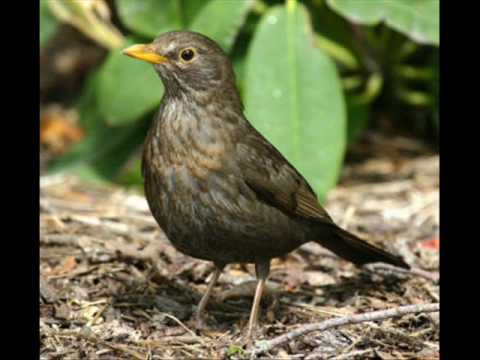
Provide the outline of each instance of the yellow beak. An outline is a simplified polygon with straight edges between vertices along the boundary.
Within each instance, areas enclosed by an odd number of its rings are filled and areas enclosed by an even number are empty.
[[[131,57],[141,60],[149,62],[153,64],[160,64],[166,62],[167,58],[163,56],[157,54],[151,44],[138,44],[129,47],[123,50],[122,53]]]

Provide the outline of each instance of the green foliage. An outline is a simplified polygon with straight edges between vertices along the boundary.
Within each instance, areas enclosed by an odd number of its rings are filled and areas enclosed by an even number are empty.
[[[106,121],[113,125],[120,125],[132,122],[157,107],[163,94],[163,86],[152,67],[131,58],[127,58],[119,51],[112,51],[100,71],[100,78],[98,90],[98,105],[101,114]],[[238,3],[233,1],[227,2],[220,0],[211,0],[198,12],[189,28],[215,38],[227,52],[232,45],[235,36],[243,21],[252,2],[248,1]],[[147,21],[139,26],[130,25],[140,33],[148,31],[147,26],[156,26],[149,23],[155,18],[150,15],[155,13],[156,7],[163,7],[159,1],[145,1],[142,7],[142,1],[134,2],[128,1],[119,3],[119,8],[123,8],[120,4],[125,3],[123,13],[126,20],[131,16],[140,18],[143,12],[148,13]],[[169,31],[177,29],[172,22],[163,24],[162,30]],[[178,6],[173,6],[174,2],[170,1],[166,7],[166,11],[178,11]],[[129,38],[124,46],[141,42],[139,39],[134,40]],[[224,20],[216,22],[210,20],[217,17]],[[130,18],[131,25],[135,22]]]
[[[108,57],[98,73],[99,79],[97,90],[99,112],[104,120],[113,125],[120,125],[134,122],[141,116],[157,107],[163,93],[163,86],[158,76],[155,72],[152,66],[146,66],[146,64],[125,56],[119,51],[113,51]],[[137,40],[128,39],[125,46],[141,42]]]
[[[107,123],[99,111],[97,91],[98,87],[101,83],[101,79],[96,73],[87,82],[84,92],[79,100],[78,105],[81,115],[81,124],[88,134],[83,141],[76,145],[63,157],[53,164],[49,171],[55,172],[68,170],[97,181],[116,178],[125,162],[129,159],[131,155],[141,144],[149,125],[151,114],[133,123],[120,126],[112,126]]]
[[[437,125],[439,20],[438,0],[163,0],[118,0],[112,3],[127,34],[122,47],[110,51],[103,64],[90,75],[78,99],[81,123],[87,134],[84,140],[75,146],[51,168],[56,171],[75,171],[90,178],[119,181],[130,184],[140,182],[137,160],[129,161],[138,151],[163,93],[163,86],[151,65],[121,55],[121,49],[133,43],[146,43],[166,31],[188,29],[200,32],[216,40],[232,58],[248,119],[303,173],[323,200],[335,183],[339,174],[346,144],[355,142],[360,138],[378,107],[395,117],[399,107],[413,111],[420,109],[428,115],[428,120]],[[45,6],[46,1],[41,1],[41,47],[45,45],[55,31],[57,22]],[[129,163],[135,165],[126,172],[124,167]]]
[[[307,179],[322,198],[335,183],[343,156],[345,141],[345,108],[342,90],[334,63],[317,48],[312,45],[312,33],[308,13],[302,5],[291,2],[288,7],[282,6],[273,7],[264,16],[259,24],[247,58],[246,75],[245,102],[247,118],[293,163],[297,165],[299,170]]]
[[[253,0],[246,0],[238,2],[233,1],[211,0],[206,4],[195,18],[189,29],[198,32],[215,39],[222,48],[228,52],[232,46],[239,29],[243,24],[245,18],[253,3]],[[217,19],[214,21],[211,19]]]
[[[360,137],[362,135],[362,131],[367,127],[370,114],[370,106],[367,104],[363,104],[359,102],[356,98],[352,96],[348,96],[346,99],[347,110],[349,118],[347,129],[347,143],[351,144],[356,142]]]
[[[182,15],[180,0],[143,0],[139,1],[123,0],[117,0],[117,5],[120,17],[125,25],[134,33],[150,38],[160,35],[161,33],[181,28],[185,25]]]
[[[54,16],[51,13],[47,1],[40,1],[40,46],[43,47],[56,30],[58,23]]]
[[[384,21],[393,28],[405,34],[420,43],[439,45],[439,0],[378,0],[374,1],[368,0],[328,0],[328,3],[333,9],[353,22],[369,25],[374,25],[382,21]]]
[[[227,350],[227,355],[230,356],[238,355],[240,356],[244,355],[245,351],[242,347],[235,345],[230,345]]]

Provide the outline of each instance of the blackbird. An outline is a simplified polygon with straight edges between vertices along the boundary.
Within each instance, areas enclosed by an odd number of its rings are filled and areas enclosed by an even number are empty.
[[[153,64],[165,87],[159,110],[151,126],[144,145],[142,165],[146,197],[152,214],[175,248],[190,256],[214,262],[215,270],[197,309],[196,317],[200,322],[213,288],[225,265],[231,263],[254,263],[258,281],[249,320],[247,338],[250,340],[257,321],[260,301],[272,258],[283,256],[306,242],[314,241],[343,258],[359,265],[372,262],[383,262],[406,268],[407,264],[400,258],[370,244],[336,225],[319,203],[313,190],[302,176],[275,147],[256,130],[244,116],[242,102],[235,84],[235,77],[231,63],[222,49],[211,39],[198,33],[186,31],[164,33],[148,45],[134,45],[123,50],[124,54]]]

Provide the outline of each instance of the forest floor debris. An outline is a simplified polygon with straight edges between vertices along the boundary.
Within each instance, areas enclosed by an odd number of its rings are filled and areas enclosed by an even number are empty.
[[[87,184],[72,176],[51,175],[40,178],[40,313],[41,359],[87,359],[248,358],[253,354],[242,343],[252,299],[253,266],[238,264],[227,266],[215,288],[206,329],[197,332],[190,318],[206,286],[206,281],[213,267],[204,261],[193,259],[178,252],[171,246],[151,215],[143,195],[112,186]],[[325,205],[334,220],[347,229],[403,256],[412,267],[413,271],[403,271],[379,264],[358,268],[314,244],[306,244],[285,257],[274,260],[257,336],[257,345],[314,323],[409,305],[439,303],[438,263],[439,259],[439,159],[435,153],[408,139],[388,139],[373,135],[352,149],[338,187],[331,192]],[[262,357],[283,359],[439,359],[439,312],[413,312],[397,317],[387,317],[380,321],[365,321],[296,336],[263,352]]]

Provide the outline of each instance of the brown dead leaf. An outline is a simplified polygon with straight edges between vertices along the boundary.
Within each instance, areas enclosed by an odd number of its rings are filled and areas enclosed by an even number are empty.
[[[77,263],[74,256],[68,256],[64,262],[62,270],[63,273],[67,273],[72,271],[77,267]]]
[[[50,229],[48,230],[52,232],[57,231],[61,231],[65,229],[66,227],[62,220],[61,219],[58,215],[45,215],[41,220],[41,226],[45,226],[43,227]]]
[[[57,266],[50,271],[46,272],[45,275],[49,276],[63,274],[68,273],[74,270],[77,266],[78,265],[76,261],[74,256],[68,256],[61,265]]]
[[[49,148],[52,153],[56,155],[59,155],[65,152],[69,147],[83,138],[84,134],[83,130],[76,125],[67,111],[56,109],[55,110],[47,111],[43,114],[40,125],[40,141],[41,145]]]

